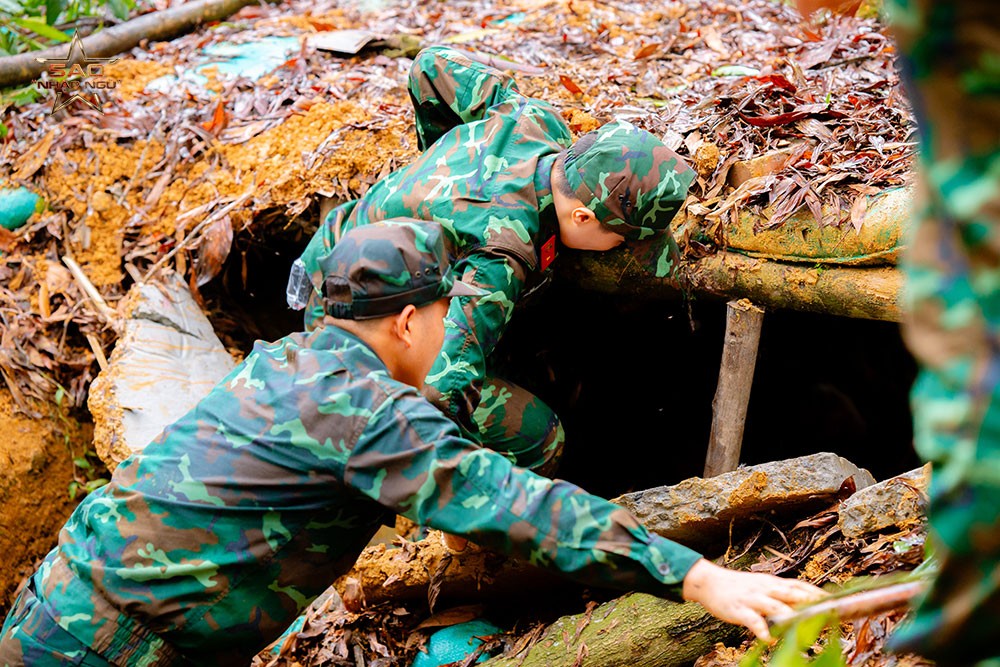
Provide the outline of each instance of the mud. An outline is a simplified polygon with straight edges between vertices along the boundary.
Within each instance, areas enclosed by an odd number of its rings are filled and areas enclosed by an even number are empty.
[[[88,428],[58,414],[55,408],[43,411],[42,418],[33,418],[18,412],[15,402],[7,389],[0,387],[0,432],[6,437],[0,467],[0,617],[5,614],[22,579],[33,571],[36,563],[56,544],[58,532],[76,504],[70,497],[68,487],[73,478],[72,450],[78,450],[92,439]]]

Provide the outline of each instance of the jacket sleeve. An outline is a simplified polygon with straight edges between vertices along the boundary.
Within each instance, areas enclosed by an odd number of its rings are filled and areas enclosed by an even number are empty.
[[[500,252],[483,249],[456,263],[454,272],[464,280],[488,292],[485,296],[453,298],[445,322],[445,338],[439,355],[427,377],[424,393],[439,409],[469,433],[478,433],[472,416],[480,402],[482,387],[486,373],[486,360],[497,344],[509,320],[516,302],[523,290],[526,278],[526,272],[521,262]]]
[[[469,538],[476,543],[562,573],[583,583],[678,597],[683,579],[700,554],[649,532],[627,510],[564,481],[551,480],[512,465],[503,456],[463,438],[455,425],[415,392],[397,389],[375,408],[345,465],[345,482],[368,497],[415,522]]]
[[[435,46],[422,50],[414,60],[409,77],[408,89],[414,108],[419,150],[425,150],[450,129],[458,125],[482,119],[489,108],[520,94],[513,77],[494,68],[472,61],[460,52],[443,46]]]

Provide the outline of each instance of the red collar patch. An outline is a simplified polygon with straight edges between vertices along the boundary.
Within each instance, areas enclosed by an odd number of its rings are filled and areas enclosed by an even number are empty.
[[[541,247],[540,256],[541,261],[540,270],[543,271],[549,267],[556,257],[556,238],[553,234]]]

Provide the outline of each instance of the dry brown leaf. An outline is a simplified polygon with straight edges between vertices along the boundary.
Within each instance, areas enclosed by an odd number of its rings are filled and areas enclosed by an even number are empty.
[[[27,179],[35,174],[49,156],[50,149],[56,136],[56,130],[54,129],[48,132],[43,139],[22,154],[17,163],[17,168],[13,176],[13,180],[22,180]]]

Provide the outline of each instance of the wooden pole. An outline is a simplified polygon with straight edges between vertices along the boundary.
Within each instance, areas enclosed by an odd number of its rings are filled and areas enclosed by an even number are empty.
[[[764,311],[745,299],[727,303],[727,322],[718,384],[713,403],[713,418],[705,467],[704,476],[709,477],[734,470],[738,466],[746,414],[753,378]]]

